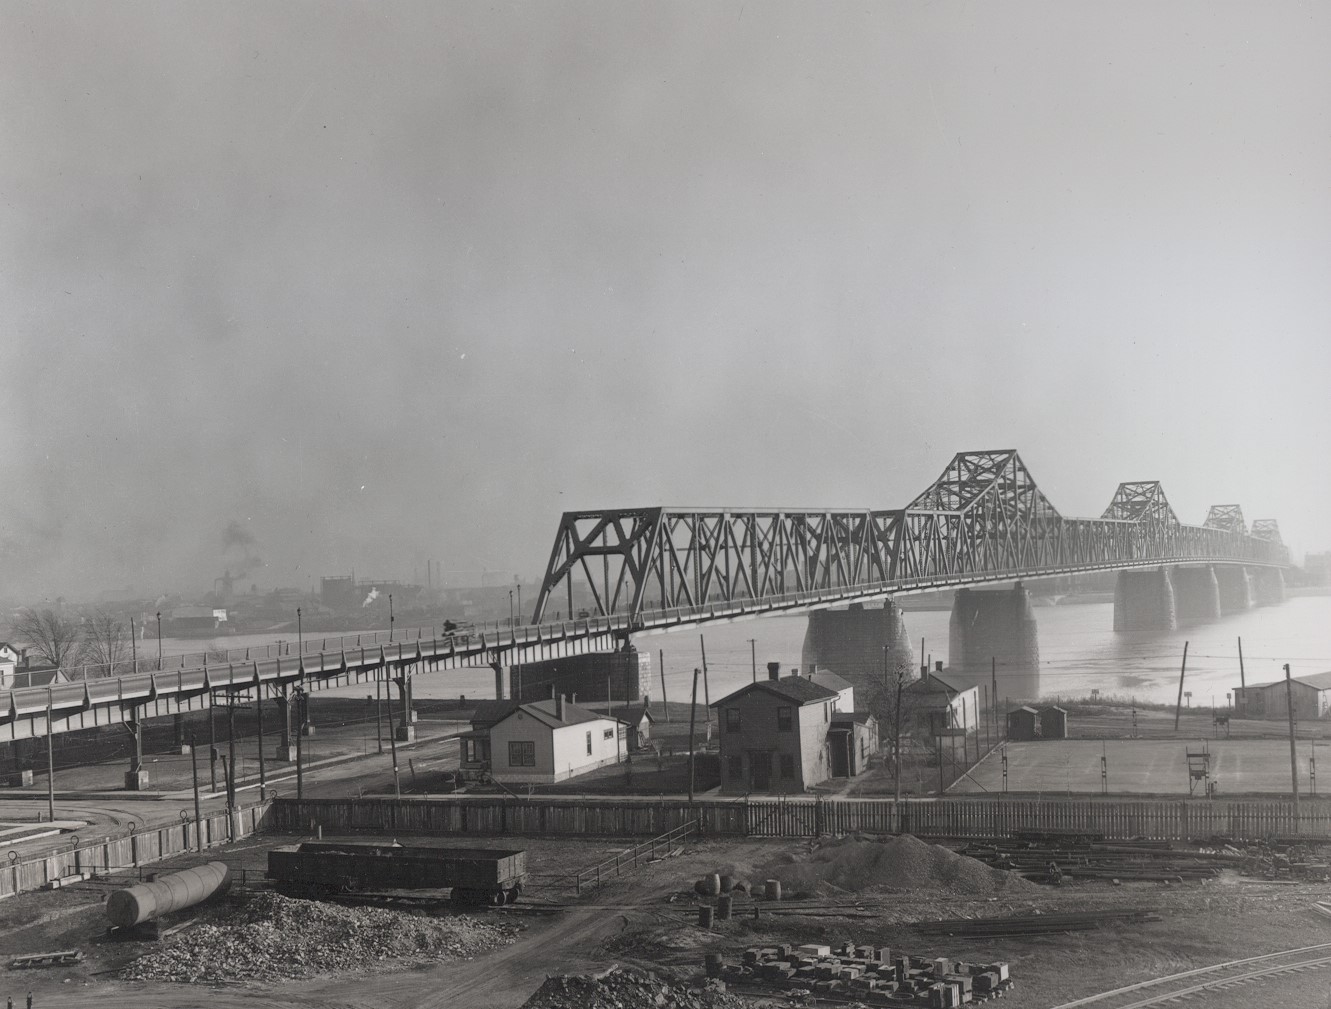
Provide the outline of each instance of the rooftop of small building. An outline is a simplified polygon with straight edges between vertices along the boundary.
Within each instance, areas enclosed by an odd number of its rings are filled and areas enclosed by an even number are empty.
[[[837,697],[839,692],[816,682],[808,677],[796,675],[791,675],[775,679],[762,679],[749,684],[709,705],[714,708],[732,701],[751,692],[758,691],[766,692],[799,705],[831,700]]]

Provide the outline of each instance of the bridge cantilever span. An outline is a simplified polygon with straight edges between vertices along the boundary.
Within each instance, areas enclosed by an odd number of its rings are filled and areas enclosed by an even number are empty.
[[[533,615],[539,623],[550,604],[590,597],[599,616],[624,615],[636,629],[674,625],[689,613],[697,620],[788,609],[792,596],[817,595],[822,606],[896,593],[1081,572],[1192,563],[1287,567],[1289,559],[1273,521],[1255,522],[1251,533],[1215,508],[1203,527],[1180,523],[1157,481],[1122,483],[1100,519],[1062,517],[1037,485],[1016,450],[957,453],[937,480],[904,508],[895,510],[705,509],[659,507],[567,512],[562,517]]]

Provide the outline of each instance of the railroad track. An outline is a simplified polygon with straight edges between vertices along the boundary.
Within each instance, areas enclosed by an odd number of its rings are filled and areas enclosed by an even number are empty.
[[[1168,1003],[1212,990],[1251,983],[1282,975],[1314,970],[1331,966],[1331,942],[1226,962],[1137,983],[1057,1005],[1051,1009],[1079,1009],[1084,1006],[1099,1009],[1143,1009]]]

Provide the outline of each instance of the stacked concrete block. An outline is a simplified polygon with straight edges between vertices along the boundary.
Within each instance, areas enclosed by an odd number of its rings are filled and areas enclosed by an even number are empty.
[[[898,1005],[908,1002],[949,1009],[997,997],[1012,987],[1006,962],[982,964],[956,961],[943,957],[929,958],[892,952],[891,948],[844,944],[835,950],[825,945],[811,944],[793,947],[788,945],[750,948],[741,956],[741,963],[722,967],[722,976],[742,984],[747,979],[759,984],[788,989],[801,988],[829,995],[849,996],[867,1004]]]

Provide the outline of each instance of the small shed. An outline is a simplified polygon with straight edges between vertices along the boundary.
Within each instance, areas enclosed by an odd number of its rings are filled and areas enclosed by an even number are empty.
[[[1058,706],[1052,705],[1039,709],[1039,736],[1044,739],[1067,739],[1067,711]]]
[[[1007,738],[1011,741],[1031,741],[1041,738],[1041,717],[1039,712],[1028,706],[1023,706],[1010,711],[1007,715]]]

